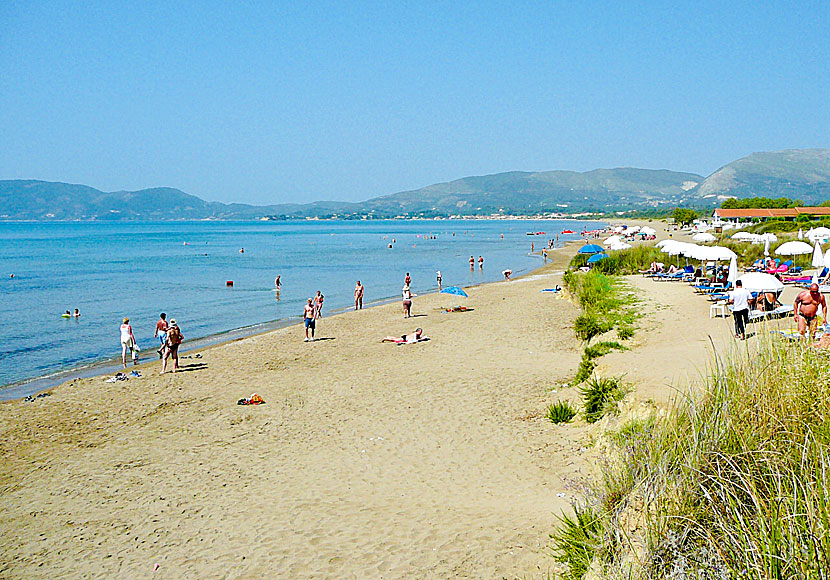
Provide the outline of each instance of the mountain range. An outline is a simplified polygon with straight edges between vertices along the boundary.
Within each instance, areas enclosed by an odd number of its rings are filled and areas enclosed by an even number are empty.
[[[234,219],[338,217],[348,219],[404,217],[565,214],[692,207],[713,207],[730,197],[787,197],[801,200],[806,204],[818,204],[830,198],[830,149],[802,149],[755,153],[725,165],[706,178],[693,173],[629,168],[601,169],[585,172],[562,171],[512,172],[470,177],[379,197],[356,203],[325,201],[303,204],[283,204],[262,206],[209,202],[176,189],[163,187],[133,191],[104,192],[87,186],[35,180],[0,180],[0,220],[129,220]]]

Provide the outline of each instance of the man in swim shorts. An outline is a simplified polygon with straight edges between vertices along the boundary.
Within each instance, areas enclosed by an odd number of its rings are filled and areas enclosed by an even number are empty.
[[[827,305],[824,297],[819,290],[819,286],[814,282],[808,289],[801,292],[796,297],[793,308],[793,313],[798,325],[799,332],[803,338],[808,328],[809,328],[811,339],[815,339],[815,335],[818,322],[818,312],[820,306],[824,318],[827,319]]]
[[[163,356],[165,347],[166,335],[168,328],[168,324],[166,320],[166,313],[162,312],[160,315],[160,319],[157,321],[155,329],[154,337],[158,338],[160,342],[160,348],[157,350],[160,360]]]
[[[309,298],[305,307],[304,310],[305,342],[312,341],[314,340],[314,336],[316,323],[315,317],[316,311],[311,298]],[[309,328],[311,331],[311,336],[309,339]]]

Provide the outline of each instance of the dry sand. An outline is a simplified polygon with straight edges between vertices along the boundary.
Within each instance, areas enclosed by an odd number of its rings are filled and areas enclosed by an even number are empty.
[[[549,534],[596,464],[596,452],[589,446],[597,428],[578,420],[558,427],[542,417],[547,405],[561,398],[578,402],[577,389],[562,386],[573,377],[582,352],[570,326],[579,310],[563,296],[540,291],[562,282],[558,271],[574,248],[555,252],[555,263],[527,278],[468,289],[470,312],[447,314],[437,308],[463,302],[441,294],[415,297],[412,320],[403,319],[398,303],[322,319],[315,343],[304,343],[299,325],[202,350],[202,359],[184,358],[182,373],[157,376],[157,363],[140,366],[144,377],[108,384],[101,377],[68,382],[32,404],[18,401],[0,405],[0,578],[544,578],[557,567],[548,552]],[[718,345],[732,345],[730,320],[709,320],[706,300],[693,295],[687,285],[631,279],[644,305],[634,349],[601,358],[600,373],[625,375],[635,385],[631,405],[665,402],[673,392],[671,384],[693,375],[710,359],[710,334]],[[379,343],[382,336],[409,333],[419,325],[431,341],[403,346]],[[236,406],[236,400],[256,391],[267,401],[261,406]]]

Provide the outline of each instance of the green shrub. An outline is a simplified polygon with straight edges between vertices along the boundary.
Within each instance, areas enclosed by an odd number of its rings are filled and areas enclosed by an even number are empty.
[[[592,360],[583,356],[572,384],[575,385],[579,384],[590,378],[597,364]]]
[[[574,331],[577,337],[584,341],[589,342],[594,337],[609,331],[611,327],[608,323],[600,320],[595,314],[589,313],[583,313],[574,320]]]
[[[558,401],[548,407],[548,411],[546,417],[555,424],[570,422],[576,414],[576,410],[567,402]]]
[[[627,340],[633,337],[634,333],[634,327],[625,325],[627,326],[621,326],[617,328],[617,335],[620,340]]]
[[[619,378],[599,378],[595,377],[589,381],[580,390],[584,403],[584,412],[585,420],[589,423],[593,423],[599,420],[606,414],[614,410],[618,401],[621,400],[625,393]]]
[[[583,357],[590,359],[598,358],[607,354],[613,350],[625,350],[625,347],[618,342],[614,341],[603,341],[591,346],[585,346]]]
[[[574,516],[563,515],[560,519],[560,524],[556,532],[552,534],[554,558],[559,562],[567,565],[568,570],[564,577],[568,580],[580,580],[584,577],[601,546],[601,541],[604,524],[599,515],[589,507],[580,508],[573,505]]]

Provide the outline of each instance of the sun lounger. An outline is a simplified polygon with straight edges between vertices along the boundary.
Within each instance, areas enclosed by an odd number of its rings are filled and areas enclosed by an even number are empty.
[[[793,310],[793,305],[784,305],[770,311],[752,310],[750,313],[749,318],[750,322],[765,319],[773,319],[791,315]]]

